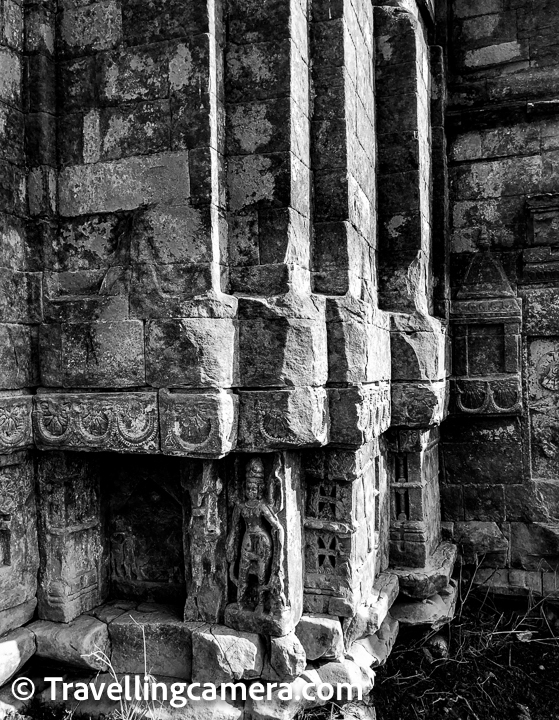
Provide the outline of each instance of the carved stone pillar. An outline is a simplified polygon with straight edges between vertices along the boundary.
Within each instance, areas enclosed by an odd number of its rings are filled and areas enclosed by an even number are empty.
[[[39,561],[37,539],[33,460],[28,452],[21,452],[8,455],[0,455],[0,635],[30,620],[36,607],[37,572]]]
[[[79,615],[103,603],[108,591],[108,567],[100,489],[99,467],[95,456],[70,453],[50,452],[39,455],[38,472],[39,527],[40,562],[38,603],[40,619],[61,622],[69,622]]]
[[[193,461],[183,461],[181,468],[181,483],[183,491],[183,526],[186,586],[187,597],[184,612],[185,621],[202,620],[215,623],[223,622],[223,614],[227,598],[227,566],[225,552],[227,529],[226,479],[224,475],[224,465],[215,461]]]

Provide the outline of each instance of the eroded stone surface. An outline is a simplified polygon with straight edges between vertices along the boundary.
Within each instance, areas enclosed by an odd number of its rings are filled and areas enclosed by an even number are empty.
[[[125,611],[113,620],[108,627],[111,646],[111,661],[116,673],[142,674],[145,670],[157,677],[162,675],[189,680],[192,673],[192,644],[191,637],[193,629],[191,624],[183,622],[179,612],[173,613],[163,607],[154,606],[151,612],[142,612],[138,610]]]
[[[28,628],[19,628],[8,633],[0,637],[0,685],[2,685],[10,680],[25,663],[32,657],[35,652],[36,648],[35,636]]]
[[[305,651],[308,660],[338,658],[343,655],[343,637],[341,624],[338,619],[325,615],[304,615],[299,622],[295,631]]]
[[[40,620],[30,624],[27,628],[35,635],[37,656],[50,660],[64,663],[81,668],[88,668],[96,670],[105,670],[107,666],[104,658],[110,658],[110,639],[107,625],[93,617],[86,615],[82,615],[67,624]]]
[[[249,679],[260,677],[263,668],[265,649],[262,639],[257,634],[240,632],[221,626],[203,626],[194,630],[192,634],[192,652],[193,658],[192,677],[195,682],[211,682],[217,684],[234,680]]]

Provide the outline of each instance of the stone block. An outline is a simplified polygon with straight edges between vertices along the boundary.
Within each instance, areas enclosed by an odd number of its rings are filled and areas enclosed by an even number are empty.
[[[7,683],[18,671],[34,654],[36,649],[35,636],[28,628],[20,628],[0,637],[0,685]]]
[[[238,409],[238,397],[230,392],[220,391],[209,391],[202,393],[180,393],[161,390],[159,394],[159,404],[161,431],[161,447],[164,454],[186,457],[219,458],[224,456],[235,449],[237,437]]]
[[[220,626],[204,625],[192,632],[192,655],[193,659],[192,678],[195,682],[211,682],[217,684],[240,680],[247,680],[260,677],[263,669],[265,653],[265,646],[260,636],[254,633],[241,632]]]
[[[0,393],[0,453],[7,453],[22,449],[33,445],[32,428],[31,423],[32,399],[30,395],[6,393]]]
[[[398,602],[392,606],[391,613],[393,619],[399,623],[401,628],[428,626],[435,631],[452,620],[457,599],[457,590],[455,582],[451,581],[446,588],[426,599],[420,601]]]
[[[391,413],[391,399],[390,386],[388,382],[383,382],[378,384],[355,386],[347,388],[331,388],[327,390],[329,402],[330,428],[330,441],[333,445],[350,446],[360,446],[370,442],[387,430],[390,425]]]
[[[41,327],[40,341],[41,363],[41,380],[44,385],[52,387],[119,387],[140,386],[145,384],[144,339],[144,329],[141,321],[131,320],[119,321],[45,325]]]
[[[425,567],[421,568],[391,568],[390,572],[398,576],[400,590],[402,594],[415,599],[421,599],[428,598],[448,586],[457,556],[457,546],[451,543],[442,542],[430,557]]]
[[[110,49],[114,47],[119,43],[122,33],[122,25],[120,8],[114,0],[108,0],[83,7],[67,8],[62,11],[59,28],[59,47],[62,54],[67,55]]]
[[[323,385],[327,379],[327,363],[325,305],[322,298],[288,295],[269,299],[239,298],[239,361],[241,385],[247,387]]]
[[[41,279],[39,273],[17,271],[6,268],[0,268],[0,323],[15,323],[30,324],[40,322],[42,318],[40,301],[41,293]],[[0,187],[2,187],[2,182],[0,177]]]
[[[134,261],[141,264],[161,266],[181,264],[208,264],[213,261],[212,244],[212,234],[215,224],[211,207],[193,206],[189,204],[175,205],[166,205],[160,204],[153,207],[142,208],[135,212],[133,220],[132,257]],[[198,283],[191,278],[188,286],[180,287],[181,279],[178,275],[176,294],[197,294]],[[171,277],[166,277],[163,286],[159,288],[162,296],[176,291],[169,284]],[[138,290],[138,294],[148,289],[148,284],[144,283]],[[183,313],[169,315],[169,317],[191,317]],[[154,272],[158,269],[149,267],[146,270]],[[226,295],[221,299],[232,301]],[[154,313],[153,317],[164,317]],[[220,300],[218,295],[214,301]]]
[[[502,568],[478,568],[473,580],[474,585],[483,587],[483,589],[488,591],[497,595],[512,596],[516,597],[521,596],[528,597],[542,594],[542,576],[547,575],[538,570],[526,571],[525,570]]]
[[[270,654],[264,666],[262,676],[265,681],[287,682],[301,675],[305,669],[306,665],[306,653],[298,637],[292,632],[285,636],[277,638],[271,638],[270,643]]]
[[[389,322],[387,313],[375,310],[368,304],[348,296],[343,298],[329,297],[326,301],[326,317],[327,325],[329,382],[357,384],[389,380],[391,375]]]
[[[39,620],[26,627],[34,634],[36,640],[37,656],[51,661],[60,662],[80,668],[86,668],[96,670],[106,670],[106,664],[102,659],[93,655],[99,650],[110,659],[110,639],[107,625],[88,615],[83,615],[66,624]]]
[[[452,418],[447,419],[441,444],[445,481],[453,485],[464,484],[495,484],[497,480],[504,485],[521,484],[524,480],[521,439],[522,435],[520,422],[517,418],[503,417],[477,419],[475,424],[464,419]]]
[[[391,313],[391,337],[392,379],[396,381],[434,381],[444,380],[447,374],[446,365],[446,348],[447,338],[443,326],[433,318],[419,315],[415,316],[396,313]]]
[[[340,621],[332,616],[312,614],[302,616],[295,630],[296,635],[300,641],[305,651],[307,660],[314,661],[320,659],[335,659],[343,657],[344,647],[342,628]]]
[[[37,599],[34,597],[29,600],[14,607],[0,610],[0,636],[12,630],[20,627],[26,624],[33,618],[37,604]]]
[[[34,418],[35,441],[39,447],[46,449],[65,449],[131,452],[159,452],[159,434],[157,396],[154,392],[131,393],[40,393],[35,396]]]
[[[357,641],[356,645],[360,646],[370,654],[373,658],[372,667],[378,667],[384,665],[391,652],[398,635],[399,629],[399,622],[390,615],[387,615],[376,633]]]
[[[362,668],[352,661],[347,659],[343,659],[337,662],[329,662],[322,665],[316,670],[321,682],[334,688],[340,685],[350,686],[355,695],[347,698],[349,700],[353,699],[357,700],[361,699],[357,693],[360,688],[363,698],[372,690],[374,681],[374,673],[368,668]]]
[[[359,606],[354,616],[343,620],[344,635],[346,647],[351,646],[353,642],[363,637],[372,635],[377,632],[387,616],[390,608],[398,596],[399,590],[399,581],[398,576],[390,572],[383,572],[375,580],[372,593],[367,602]]]
[[[540,522],[534,523],[519,523],[515,522],[510,524],[511,532],[511,564],[515,567],[528,571],[549,571],[554,572],[559,569],[559,522],[544,523]]]
[[[150,320],[146,326],[146,372],[147,382],[156,387],[229,387],[237,383],[237,330],[235,321],[230,319],[206,318],[183,318],[170,320]]]
[[[445,419],[448,407],[448,383],[444,381],[431,382],[423,381],[414,382],[396,382],[392,384],[392,426],[401,426],[416,427],[440,424]]]
[[[189,198],[189,175],[187,154],[183,152],[170,152],[141,157],[126,158],[119,160],[72,166],[62,169],[59,175],[59,211],[62,216],[69,217],[104,212],[133,210],[143,205],[161,203],[173,205],[185,205]]]
[[[215,263],[192,263],[182,262],[167,264],[150,262],[134,264],[132,268],[130,287],[130,300],[131,316],[139,318],[227,318],[232,316],[231,307],[235,302],[227,296],[215,298],[214,287],[217,283],[219,268]],[[222,297],[227,302],[227,310],[223,309]],[[212,236],[205,236],[208,243]],[[207,315],[208,304],[212,307]],[[210,302],[205,302],[209,294]],[[201,302],[199,296],[205,296]],[[198,303],[202,305],[201,309],[197,307]]]
[[[146,667],[148,673],[157,677],[161,675],[188,680],[192,673],[192,633],[196,626],[192,623],[184,623],[181,616],[163,607],[154,606],[152,612],[142,612],[135,610],[125,612],[110,623],[108,627],[112,651],[111,658],[112,665],[118,674],[143,674]]]
[[[0,387],[8,389],[17,389],[37,385],[38,379],[37,333],[35,328],[23,325],[0,325]]]
[[[274,449],[311,447],[322,446],[328,442],[329,424],[329,417],[326,391],[322,388],[306,387],[297,387],[293,389],[261,391],[239,391],[240,408],[239,415],[238,449],[246,451],[266,451]]]

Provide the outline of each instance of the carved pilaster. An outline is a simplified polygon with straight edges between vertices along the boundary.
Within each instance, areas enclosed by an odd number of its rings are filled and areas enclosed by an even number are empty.
[[[183,528],[187,597],[184,612],[185,621],[202,620],[215,623],[223,622],[223,614],[227,598],[227,566],[225,550],[227,531],[226,481],[223,465],[215,461],[187,461],[181,465],[181,482],[183,493]]]
[[[232,586],[229,597],[233,601],[226,607],[225,624],[238,630],[257,632],[280,637],[292,631],[300,619],[303,604],[301,523],[300,458],[293,453],[275,453],[261,456],[240,456],[236,458],[234,476],[229,495],[232,511],[227,542],[227,558]]]

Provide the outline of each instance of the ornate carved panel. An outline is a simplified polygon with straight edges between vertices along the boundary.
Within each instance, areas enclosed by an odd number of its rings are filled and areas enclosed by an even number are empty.
[[[0,394],[0,453],[8,453],[33,445],[31,416],[33,400],[30,395],[16,395]]]
[[[225,623],[236,629],[281,636],[292,630],[300,619],[303,598],[301,528],[300,459],[292,453],[277,453],[266,456],[237,456],[229,501],[233,507],[227,540],[226,555],[233,589],[230,593],[231,602],[226,608]]]
[[[166,454],[193,457],[220,458],[235,448],[237,437],[238,409],[238,397],[230,392],[225,391],[201,393],[173,393],[161,390],[159,395],[162,451]]]
[[[327,397],[325,389],[321,387],[296,387],[291,389],[262,391],[239,391],[240,397],[238,448],[241,450],[262,452],[282,448],[300,448],[326,445],[329,438],[329,417]]]
[[[147,392],[125,393],[42,393],[35,396],[33,418],[35,441],[38,447],[63,449],[153,453],[159,451],[159,433],[156,394]]]
[[[504,272],[499,259],[487,251],[474,255],[466,273],[463,284],[458,290],[452,306],[453,348],[453,370],[454,378],[451,384],[451,411],[458,414],[479,415],[520,414],[522,407],[520,357],[520,336],[522,316],[522,306]]]
[[[34,598],[37,587],[37,573],[39,562],[37,539],[37,526],[33,461],[30,453],[23,452],[0,457],[0,611],[18,606]]]

